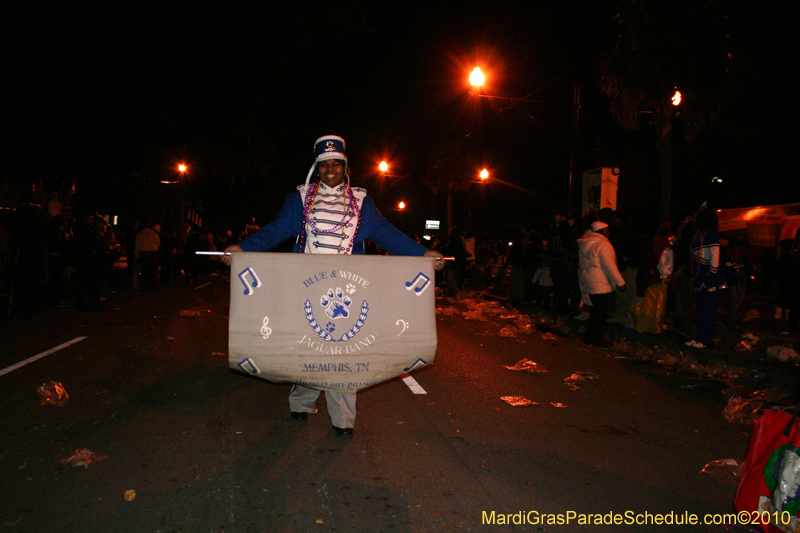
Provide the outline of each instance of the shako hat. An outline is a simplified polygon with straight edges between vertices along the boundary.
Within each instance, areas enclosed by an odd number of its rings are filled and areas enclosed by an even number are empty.
[[[309,172],[305,183],[308,184],[318,162],[335,159],[344,161],[345,171],[345,176],[349,182],[349,168],[347,162],[346,147],[345,140],[341,137],[333,135],[327,135],[319,138],[315,141],[313,149],[315,157],[314,161]]]

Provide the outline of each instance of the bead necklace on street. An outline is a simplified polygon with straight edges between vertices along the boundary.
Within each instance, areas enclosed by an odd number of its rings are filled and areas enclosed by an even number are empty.
[[[356,235],[360,227],[361,217],[357,201],[349,184],[343,186],[342,196],[337,196],[336,200],[342,199],[343,209],[341,221],[335,224],[329,229],[320,228],[317,224],[316,217],[312,217],[316,210],[315,205],[320,187],[319,183],[313,183],[306,194],[306,199],[303,212],[303,227],[301,231],[299,253],[305,253],[305,242],[309,227],[312,234],[326,236],[341,235],[338,248],[338,253],[346,255],[351,252]],[[350,226],[354,216],[357,222],[355,230],[346,249],[344,247],[344,242],[347,237],[346,228]]]

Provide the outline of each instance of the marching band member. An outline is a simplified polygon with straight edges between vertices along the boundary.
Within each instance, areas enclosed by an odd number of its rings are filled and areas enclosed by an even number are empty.
[[[315,161],[309,172],[305,183],[287,197],[275,220],[238,244],[225,248],[226,253],[249,252],[267,252],[291,237],[296,239],[293,253],[365,254],[365,239],[373,241],[389,254],[396,255],[433,257],[435,270],[444,268],[443,256],[439,252],[428,249],[408,237],[383,218],[364,189],[350,186],[345,140],[338,136],[329,135],[318,138],[314,144]],[[334,430],[339,434],[352,434],[356,415],[356,393],[326,391],[326,399]],[[312,412],[321,391],[294,384],[290,392],[289,401],[292,418],[302,420]],[[221,260],[230,266],[231,256],[227,255]],[[312,177],[318,178],[316,182],[309,183]]]

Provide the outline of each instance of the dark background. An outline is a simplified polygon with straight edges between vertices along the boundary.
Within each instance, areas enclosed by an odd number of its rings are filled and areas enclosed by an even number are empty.
[[[544,221],[555,208],[567,210],[573,87],[581,86],[580,133],[575,153],[576,174],[604,165],[621,168],[619,206],[636,214],[645,233],[658,225],[659,164],[656,133],[645,115],[638,130],[624,132],[609,115],[608,102],[600,93],[597,63],[614,46],[616,2],[567,2],[436,2],[422,9],[406,3],[345,2],[223,3],[176,2],[165,4],[91,2],[73,5],[34,3],[4,8],[2,159],[2,207],[14,207],[20,192],[35,187],[44,192],[76,188],[75,201],[123,218],[147,216],[174,217],[181,198],[203,210],[205,222],[223,230],[254,216],[261,225],[272,220],[285,195],[302,183],[311,164],[312,142],[321,135],[337,134],[346,138],[354,184],[368,189],[385,215],[407,231],[421,231],[422,220],[446,217],[443,194],[435,196],[423,184],[431,154],[452,147],[476,174],[486,166],[495,180],[454,195],[454,223],[498,232],[521,220]],[[790,26],[788,1],[751,5],[727,1],[720,6],[731,17],[733,36],[749,67],[720,117],[689,144],[681,139],[679,122],[673,142],[673,218],[680,218],[708,197],[720,208],[785,203],[800,200],[793,159],[797,102],[789,79],[796,66],[796,33]],[[471,96],[466,76],[478,64],[488,74],[484,94],[529,99],[518,103]],[[383,158],[392,164],[388,177],[382,179],[376,167]],[[177,163],[190,165],[183,184],[162,184],[180,179]],[[394,209],[401,198],[409,205],[404,213]],[[711,186],[716,175],[724,182]]]

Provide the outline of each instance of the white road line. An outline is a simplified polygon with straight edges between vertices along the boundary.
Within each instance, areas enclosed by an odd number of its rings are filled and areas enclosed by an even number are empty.
[[[195,287],[195,290],[202,288],[211,284],[211,282],[208,282],[204,284],[197,287]]]
[[[25,360],[4,369],[0,371],[0,376],[4,375],[44,357],[83,340],[88,338],[84,336],[82,337],[78,337],[51,349],[31,357]]]
[[[407,374],[402,377],[402,379],[404,382],[414,394],[428,394],[418,383],[414,378]]]

